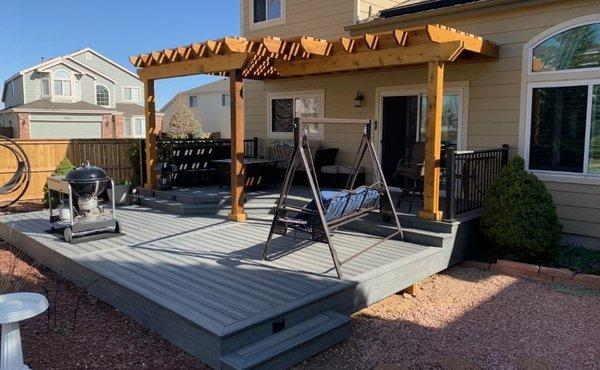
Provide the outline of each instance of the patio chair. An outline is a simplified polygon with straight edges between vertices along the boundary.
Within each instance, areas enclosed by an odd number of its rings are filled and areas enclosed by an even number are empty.
[[[322,178],[322,173],[321,171],[323,167],[328,166],[334,165],[339,149],[337,148],[321,148],[313,152],[313,161],[315,168],[317,176],[318,181],[321,182]],[[296,176],[294,179],[294,184],[304,186],[309,186],[304,168],[299,167],[297,170]]]
[[[273,182],[278,182],[282,181],[286,171],[293,151],[293,147],[284,143],[276,143],[269,147],[267,151],[267,159],[279,161],[275,165],[275,172],[273,175],[276,181]]]
[[[392,176],[394,183],[400,184],[402,191],[397,202],[397,207],[399,208],[403,198],[408,197],[409,199],[409,213],[412,212],[412,202],[413,204],[415,194],[418,194],[422,202],[423,200],[424,161],[425,155],[425,143],[421,142],[416,142],[413,147],[411,154],[408,156],[400,159]]]

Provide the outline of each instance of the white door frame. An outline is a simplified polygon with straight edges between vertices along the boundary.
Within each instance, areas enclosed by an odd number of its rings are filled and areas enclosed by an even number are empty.
[[[374,117],[377,117],[377,123],[375,126],[377,140],[376,144],[379,157],[382,158],[382,145],[381,145],[383,126],[383,97],[403,96],[427,95],[427,84],[419,84],[417,85],[405,85],[382,87],[376,87],[376,98],[375,113]],[[468,106],[469,102],[469,81],[461,81],[459,82],[451,82],[445,83],[444,89],[444,93],[458,93],[460,97],[459,102],[462,113],[459,117],[458,127],[457,150],[467,150],[468,114],[469,110]],[[419,119],[420,108],[417,116]]]

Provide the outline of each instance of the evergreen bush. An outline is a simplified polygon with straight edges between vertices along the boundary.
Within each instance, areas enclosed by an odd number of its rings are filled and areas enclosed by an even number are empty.
[[[480,222],[480,228],[484,236],[488,238],[495,248],[498,255],[531,261],[551,254],[560,242],[562,227],[558,220],[554,203],[552,197],[541,180],[524,170],[524,159],[517,157],[510,160],[508,164],[501,172],[487,190],[483,202],[483,212]]]
[[[166,134],[169,138],[176,139],[207,138],[203,132],[201,123],[195,117],[192,111],[179,99],[177,101],[177,109],[171,118],[165,131]]]
[[[74,169],[75,167],[68,158],[65,157],[57,166],[51,176],[56,176],[60,175],[64,176]],[[45,206],[49,206],[48,197],[47,184],[45,184],[43,190],[43,201]],[[57,194],[53,193],[51,200],[53,209],[54,208],[58,207],[59,203],[59,198]]]

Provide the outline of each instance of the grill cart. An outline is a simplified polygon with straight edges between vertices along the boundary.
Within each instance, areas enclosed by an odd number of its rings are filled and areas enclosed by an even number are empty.
[[[51,231],[63,230],[63,236],[65,241],[70,243],[74,237],[101,232],[120,232],[120,226],[116,216],[114,189],[114,183],[101,168],[93,166],[86,161],[83,165],[69,172],[66,176],[52,176],[47,179]],[[107,188],[110,183],[109,191],[113,192],[109,210],[98,203],[98,196]],[[53,194],[58,194],[59,204],[58,208],[54,209],[51,200]]]

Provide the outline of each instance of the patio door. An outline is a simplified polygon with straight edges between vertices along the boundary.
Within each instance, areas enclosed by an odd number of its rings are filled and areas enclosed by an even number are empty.
[[[391,179],[399,160],[404,157],[411,155],[415,142],[426,142],[426,123],[427,97],[426,93],[418,91],[413,94],[393,94],[387,93],[381,97],[381,161],[386,179]],[[461,148],[461,135],[463,115],[463,93],[459,91],[446,91],[444,95],[442,113],[442,148],[450,147]]]
[[[391,182],[391,186],[399,185],[393,183],[393,175],[399,160],[404,157],[408,156],[411,152],[417,137],[417,128],[419,120],[418,114],[419,108],[419,95],[410,95],[406,96],[391,96],[383,97],[382,102],[382,114],[381,159],[384,175],[387,180]]]

